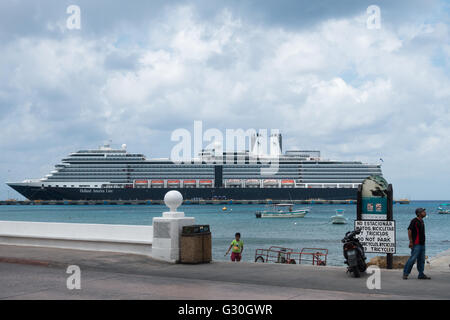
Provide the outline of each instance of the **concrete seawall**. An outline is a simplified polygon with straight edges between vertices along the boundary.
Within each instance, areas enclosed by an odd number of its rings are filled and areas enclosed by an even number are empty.
[[[85,250],[119,252],[139,254],[150,256],[151,252],[153,236],[153,226],[90,224],[64,223],[0,221],[0,244],[45,247]]]

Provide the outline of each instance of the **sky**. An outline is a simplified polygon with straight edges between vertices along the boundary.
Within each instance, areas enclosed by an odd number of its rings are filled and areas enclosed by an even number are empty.
[[[449,200],[450,194],[450,2],[441,0],[377,1],[258,1],[254,0],[142,1],[93,0],[77,1],[12,0],[0,2],[0,199],[21,197],[2,182],[45,177],[64,156],[81,149],[96,148],[110,140],[116,148],[125,143],[130,152],[142,153],[149,157],[169,157],[176,142],[170,140],[173,131],[182,128],[193,131],[194,121],[202,121],[203,129],[279,129],[283,135],[283,150],[296,148],[320,150],[325,158],[379,163],[381,157],[384,177],[393,184],[394,197],[427,200]],[[69,29],[66,24],[71,15],[66,9],[72,4],[80,8],[81,29]],[[367,28],[369,5],[380,7],[380,28]]]

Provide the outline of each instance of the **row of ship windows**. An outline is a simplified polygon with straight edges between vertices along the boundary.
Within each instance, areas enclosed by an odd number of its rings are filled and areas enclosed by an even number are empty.
[[[165,176],[171,177],[182,176],[193,176],[191,177],[200,176],[213,176],[212,173],[167,173],[154,172],[152,173],[143,174],[141,173],[112,173],[108,174],[100,173],[56,173],[49,177],[82,177],[86,176],[109,177],[121,177],[125,176],[141,178],[142,177]],[[337,176],[341,177],[350,176],[366,177],[371,174],[365,173],[357,173],[353,172],[345,173],[319,173],[321,172],[313,173],[285,172],[274,172],[273,176],[285,175],[290,176],[301,176],[306,177],[325,176],[323,177],[332,176]],[[223,177],[234,176],[239,177],[256,176],[260,176],[263,174],[260,172],[247,172],[242,174],[238,173],[223,173]]]
[[[118,188],[122,189],[124,187],[121,185],[113,186],[115,185],[103,186],[103,185],[100,187],[111,189]],[[320,187],[331,188],[337,188],[337,184],[322,184],[324,185]],[[213,186],[184,186],[184,188],[210,188]],[[79,188],[90,188],[94,187],[97,188],[100,186],[98,185],[80,185]],[[340,188],[351,188],[354,186],[349,184],[350,185],[340,185]],[[281,186],[281,188],[295,188],[293,187],[295,186],[292,185],[288,186]],[[62,187],[66,188],[67,187],[75,187],[75,185],[63,185]],[[227,188],[239,188],[242,186],[227,186]],[[247,188],[258,188],[261,186],[247,186]],[[162,188],[165,186],[152,186],[152,188]],[[148,187],[141,186],[137,186],[134,188],[146,188]],[[53,186],[57,188],[60,186],[58,185]]]
[[[364,180],[362,179],[299,179],[298,182],[301,183],[360,183]],[[133,180],[121,179],[110,179],[109,182],[114,183],[133,183]],[[92,179],[87,178],[89,179],[84,179],[84,181],[89,182],[87,181],[94,182],[105,182],[104,180]],[[55,182],[62,182],[66,181],[67,182],[71,181],[71,179],[55,179],[50,181]],[[74,180],[74,182],[78,182],[80,180]]]
[[[106,153],[104,152],[99,152],[99,153],[92,154],[94,153],[77,153],[70,155],[69,159],[73,157],[104,157]],[[106,155],[109,157],[111,155],[119,157],[139,157],[141,158],[146,157],[142,154],[139,154],[123,153],[118,154],[116,153],[110,153]]]
[[[64,158],[63,161],[75,161],[82,160],[97,161],[114,160],[136,160],[141,161],[146,159],[142,156],[138,155],[125,155],[117,157],[115,154],[115,156],[107,155],[97,154],[95,155],[78,155],[74,157]]]
[[[89,176],[85,175],[81,176],[65,176],[61,175],[57,176],[48,177],[48,180],[61,179],[71,179],[75,180],[92,179],[100,179],[104,180],[115,179],[134,179],[138,180],[143,179],[159,179],[162,177],[174,179],[181,178],[197,179],[210,178],[214,178],[214,175],[167,175],[163,176],[159,175],[135,176]]]
[[[214,170],[162,170],[140,171],[136,170],[120,171],[110,171],[88,170],[63,170],[54,172],[54,174],[69,174],[73,175],[78,174],[142,174],[156,174],[154,173],[163,174],[167,173],[170,174],[184,174],[182,173],[193,174],[197,173],[204,174],[213,174]],[[233,173],[240,174],[247,174],[257,173],[261,172],[261,168],[256,170],[249,170],[243,171],[227,170],[221,171],[224,173],[235,174]],[[275,168],[273,169],[279,172],[296,173],[300,172],[297,170],[279,170]],[[270,170],[269,168],[265,170]]]
[[[216,169],[213,167],[175,167],[147,167],[143,168],[127,167],[56,167],[56,171],[66,171],[77,172],[88,171],[103,172],[126,171],[146,172],[147,171],[174,171],[178,172],[189,171],[205,171],[212,172]],[[275,168],[279,170],[312,172],[319,171],[333,171],[371,172],[381,172],[381,168],[346,168],[348,167],[335,168],[323,167],[311,168],[287,167],[283,166],[277,166],[259,166],[239,168],[235,167],[225,168],[221,169],[225,172],[241,172],[256,171],[262,168]]]
[[[122,161],[132,161],[146,162],[142,164],[150,164],[153,162],[172,162],[168,159],[154,159],[148,160],[142,155],[135,154],[133,155],[106,155],[99,154],[97,155],[88,156],[86,155],[80,155],[73,157],[63,158],[62,161],[66,162],[89,161],[97,162],[102,161],[102,162],[115,161],[117,160]],[[235,155],[229,155],[231,156],[220,157],[204,158],[201,160],[195,160],[181,161],[185,164],[190,164],[195,163],[200,161],[207,162],[223,162],[232,161],[247,162],[266,161],[270,161],[270,158],[258,158],[245,156]],[[293,159],[289,157],[280,157],[275,160],[279,162],[292,163],[297,163],[301,162],[309,165],[322,164],[361,164],[361,162],[357,162],[321,161],[319,162],[315,160],[297,159],[299,158]]]
[[[160,173],[183,172],[187,172],[192,173],[196,172],[203,173],[210,173],[215,172],[210,169],[206,170],[190,169],[152,169],[151,171],[144,169],[121,169],[117,170],[105,169],[62,169],[54,174],[60,173],[69,174],[88,173],[93,172],[97,173],[120,174],[125,174],[133,172],[144,174]],[[348,169],[335,170],[331,171],[309,169],[307,170],[300,170],[288,168],[272,168],[280,172],[304,173],[339,174],[369,174],[380,173],[382,170],[354,170],[348,171]],[[235,173],[246,174],[251,174],[256,172],[260,172],[261,168],[256,168],[255,170],[243,169],[233,169],[223,170],[223,173],[227,173],[231,174]]]
[[[214,166],[206,166],[208,165],[200,166],[182,166],[178,165],[164,166],[139,166],[125,165],[121,166],[115,165],[69,165],[71,166],[65,165],[67,166],[60,165],[60,167],[69,168],[76,168],[97,169],[103,169],[101,168],[110,169],[144,169],[165,168],[181,168],[179,169],[186,168],[196,168],[203,169],[205,168],[210,169],[214,169]],[[58,165],[55,166],[58,167]]]
[[[105,170],[97,169],[74,169],[66,170],[68,169],[64,169],[57,172],[60,173],[69,173],[74,172],[72,173],[85,172],[90,172],[109,173],[113,174],[114,173],[119,173],[138,172],[142,173],[149,172],[147,173],[158,172],[204,172],[211,173],[215,171],[213,169],[203,170],[194,169],[188,170],[179,170],[181,169],[169,170],[166,169],[162,170],[153,170],[155,169],[150,170],[140,169],[142,170],[136,169],[121,169],[117,170],[103,169]]]
[[[376,173],[382,173],[380,172],[373,172],[363,171],[359,172],[351,171],[341,171],[337,172],[333,171],[332,172],[320,171],[301,171],[281,170],[275,170],[275,172],[283,173],[287,173],[305,175],[365,175],[367,176]],[[223,174],[235,174],[242,175],[258,173],[262,172],[259,169],[258,171],[252,172],[236,172],[238,171],[233,172],[227,171],[228,172],[223,172]]]
[[[84,156],[79,156],[71,158],[65,158],[61,161],[73,162],[82,161],[103,161],[116,160],[131,161],[133,160],[138,161],[142,161],[146,159],[141,156],[123,156],[119,157],[113,156],[115,157],[109,156],[109,155],[105,157],[104,155],[96,155],[88,157]]]
[[[301,181],[342,181],[353,180],[362,181],[367,177],[310,177],[288,176],[281,176],[273,177],[274,176],[266,178],[279,179],[295,179]],[[124,181],[128,181],[141,180],[136,178],[122,178],[118,177],[114,178],[90,177],[75,178],[63,177],[58,178],[48,179],[46,180],[48,181],[111,181],[119,180]],[[147,180],[155,180],[174,179],[178,180],[189,179],[214,179],[214,177],[207,176],[201,177],[181,176],[183,177],[161,177],[156,176],[152,177],[140,178]],[[241,180],[255,179],[259,180],[262,176],[251,176]],[[227,180],[238,180],[240,177],[223,177]]]
[[[131,168],[135,169],[140,168],[197,168],[209,168],[207,167],[213,168],[215,164],[178,164],[168,163],[167,165],[157,164],[147,164],[143,165],[133,164],[128,165],[126,164],[105,164],[91,164],[87,165],[79,164],[66,165],[66,167],[91,168]],[[324,168],[343,169],[348,168],[371,169],[380,169],[380,165],[366,165],[356,164],[352,165],[346,164],[331,165],[327,164],[298,164],[300,163],[291,164],[277,163],[281,167],[286,167],[313,168]],[[245,169],[254,168],[259,168],[262,166],[268,166],[271,164],[235,164],[237,165],[229,164],[223,164],[223,169],[230,168],[241,168]],[[57,167],[62,167],[65,165],[57,165]]]
[[[148,176],[152,176],[156,175],[161,176],[179,176],[186,175],[193,176],[197,175],[202,176],[208,175],[209,176],[214,176],[214,172],[184,172],[180,173],[172,172],[173,173],[167,172],[159,172],[145,173],[131,172],[125,173],[127,172],[121,173],[93,173],[82,172],[78,173],[55,173],[46,176],[49,177],[68,176],[72,177],[83,176],[105,176],[103,177],[118,176],[122,177],[125,176],[135,176],[139,177]]]
[[[142,162],[142,165],[152,165],[152,161],[153,162],[158,162],[153,164],[158,164],[165,163],[172,164],[173,162],[169,160],[146,161],[142,158],[120,158],[112,157],[84,158],[78,157],[80,158],[66,158],[62,159],[62,162],[69,163],[87,162],[91,163],[99,163],[110,162],[119,160],[121,162],[128,162],[133,161]],[[251,159],[240,157],[223,157],[225,158],[207,159],[203,159],[200,161],[177,161],[179,164],[188,165],[199,163],[214,164],[212,163],[221,164],[251,164],[271,162],[272,160],[268,159],[257,159],[253,158]],[[281,159],[277,159],[273,161],[281,163],[292,164],[298,164],[300,160]],[[133,163],[133,165],[141,165],[138,163]]]
[[[210,166],[206,165],[200,166],[184,166],[180,165],[162,166],[115,166],[68,166],[56,165],[55,168],[68,169],[90,169],[94,170],[107,169],[113,169],[120,170],[124,169],[143,170],[168,169],[184,170],[195,169],[204,169],[211,170],[215,169],[215,166]],[[295,169],[302,168],[297,165],[290,166],[275,164],[268,164],[266,165],[230,166],[219,166],[226,170],[245,170],[258,169],[262,167],[272,167],[276,166],[280,168]]]
[[[196,168],[201,169],[208,169],[210,170],[215,168],[215,165],[210,165],[206,164],[202,165],[182,165],[178,164],[160,165],[141,165],[143,166],[135,165],[74,165],[67,166],[63,165],[56,165],[57,168],[75,168],[98,169],[102,168],[123,169],[132,169],[136,170],[143,169],[152,169],[152,170],[160,168],[169,169],[177,169],[181,170],[194,169]],[[230,165],[230,166],[225,165],[221,166],[225,169],[232,168],[253,169],[251,168],[269,167],[271,164],[266,164],[262,165],[254,164],[256,165],[234,166]],[[298,168],[298,165],[280,165],[280,167],[287,167]]]
[[[129,180],[152,179],[215,179],[211,176],[202,176],[204,177],[196,176],[185,176],[169,177],[153,176],[151,177],[128,177],[130,178],[122,177],[79,177],[75,178],[69,177],[62,177],[48,178],[47,181],[66,180],[71,181],[96,180],[100,181],[119,180]],[[356,179],[361,181],[368,177],[364,176],[353,176],[339,177],[319,176],[315,177],[293,176],[281,176],[275,176],[267,177],[265,178],[288,179],[315,180],[341,180]],[[261,179],[261,176],[249,176],[245,179]],[[228,176],[223,179],[240,179],[240,177],[232,176]]]

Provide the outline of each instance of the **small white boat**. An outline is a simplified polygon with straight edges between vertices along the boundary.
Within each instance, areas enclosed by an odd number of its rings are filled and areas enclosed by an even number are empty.
[[[259,211],[255,213],[257,218],[303,218],[311,210],[308,208],[293,210],[293,204],[273,204],[269,205],[269,209],[263,211]]]
[[[438,213],[441,214],[450,214],[450,204],[444,203],[442,205],[441,203],[439,207],[438,208]]]
[[[341,209],[336,209],[336,213],[335,215],[331,217],[331,220],[332,224],[347,224],[348,220],[348,219],[344,217],[344,214],[345,210]]]

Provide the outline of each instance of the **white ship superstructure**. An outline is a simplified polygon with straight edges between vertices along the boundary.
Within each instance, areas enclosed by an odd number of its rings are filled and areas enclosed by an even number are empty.
[[[176,162],[166,159],[148,159],[142,154],[128,153],[125,145],[115,149],[108,144],[96,149],[81,150],[73,153],[61,161],[50,174],[39,180],[29,180],[19,183],[7,183],[28,198],[31,193],[25,187],[33,187],[33,193],[37,193],[35,188],[39,188],[39,194],[46,190],[59,193],[58,197],[68,197],[72,194],[103,194],[114,194],[113,190],[120,190],[135,193],[137,198],[153,196],[151,192],[142,193],[143,190],[166,189],[199,189],[199,196],[227,196],[227,190],[232,189],[246,190],[251,189],[268,190],[259,194],[264,198],[278,197],[286,192],[277,194],[276,189],[354,189],[366,178],[371,175],[382,175],[380,164],[371,164],[355,161],[324,160],[318,150],[289,150],[282,154],[282,135],[272,135],[269,140],[270,148],[268,154],[263,148],[263,144],[258,136],[251,137],[251,151],[217,153],[214,149],[202,151],[198,158],[190,161]],[[212,189],[212,194],[202,189]],[[326,198],[327,192],[320,193]],[[255,190],[249,194],[258,194]],[[273,195],[270,191],[275,190]]]

